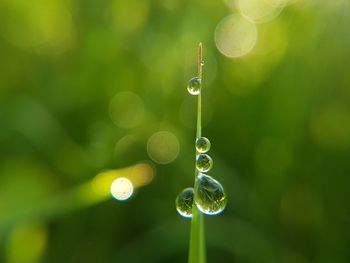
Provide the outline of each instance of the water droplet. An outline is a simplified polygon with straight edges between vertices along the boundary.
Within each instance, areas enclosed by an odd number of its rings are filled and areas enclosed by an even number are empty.
[[[218,214],[223,211],[227,203],[226,195],[222,186],[218,181],[214,179],[210,176],[203,174],[198,174],[198,178],[195,203],[198,209],[205,214],[210,215],[214,215]]]
[[[199,153],[205,153],[209,151],[211,146],[210,140],[205,137],[199,137],[201,138],[197,138],[195,143],[196,149]]]
[[[187,88],[188,92],[192,95],[198,95],[200,93],[201,87],[201,79],[197,77],[194,77],[189,80]]]
[[[212,168],[213,162],[210,156],[206,154],[199,154],[196,159],[196,167],[198,171],[202,172],[206,172],[210,170]]]
[[[201,61],[201,66],[204,66],[204,60]]]
[[[187,188],[180,192],[176,199],[175,204],[176,204],[176,208],[179,214],[184,217],[188,218],[192,217],[192,212],[194,193],[194,189],[192,188]]]

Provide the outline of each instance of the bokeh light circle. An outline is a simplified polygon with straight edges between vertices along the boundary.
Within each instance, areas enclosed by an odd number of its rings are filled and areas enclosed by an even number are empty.
[[[310,130],[312,137],[313,141],[320,146],[329,150],[344,150],[350,148],[350,114],[349,110],[345,107],[339,104],[340,105],[328,105],[327,107],[317,110],[313,115],[310,120]]]
[[[177,138],[173,133],[166,131],[160,131],[153,134],[149,139],[147,143],[147,151],[150,158],[155,162],[161,164],[167,164],[175,160],[179,154],[180,148],[179,142]]]
[[[124,201],[130,198],[133,193],[134,188],[132,182],[128,179],[123,177],[119,177],[113,181],[111,185],[110,190],[111,193],[114,198],[120,201]]]
[[[145,108],[143,100],[136,94],[128,91],[129,92],[120,92],[115,95],[111,101],[109,109],[112,120],[118,127],[123,128],[133,128],[140,124],[144,118],[145,112]]]
[[[237,14],[233,14],[226,17],[221,20],[217,26],[215,30],[215,42],[216,46],[221,53],[226,56],[234,58],[243,56],[249,53],[254,47],[257,41],[258,33],[256,25],[250,21],[241,16]]]
[[[265,2],[274,7],[285,7],[292,4],[296,3],[296,2],[300,0],[264,0]]]
[[[267,0],[237,0],[237,5],[240,12],[244,17],[253,22],[257,23],[261,23],[269,21],[279,15],[283,8],[285,4],[285,0],[269,0],[270,2],[265,1]]]

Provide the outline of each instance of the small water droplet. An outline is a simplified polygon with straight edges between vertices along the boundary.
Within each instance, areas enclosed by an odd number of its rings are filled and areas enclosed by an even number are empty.
[[[178,213],[182,216],[186,218],[191,218],[192,216],[192,212],[194,193],[194,189],[192,188],[187,188],[183,190],[182,190],[178,195],[175,202]]]
[[[188,92],[192,95],[198,95],[200,93],[201,87],[201,79],[197,77],[194,77],[189,80],[187,88]]]
[[[201,66],[204,66],[204,60],[201,61]]]
[[[210,156],[206,154],[199,154],[196,159],[196,167],[198,171],[202,172],[206,172],[210,170],[212,168],[213,162]]]
[[[196,149],[199,153],[205,153],[209,151],[211,146],[210,140],[205,137],[199,137],[201,138],[197,138],[195,143]]]
[[[209,215],[214,215],[218,214],[224,210],[227,203],[226,195],[222,186],[218,181],[214,179],[210,176],[203,174],[199,174],[198,177],[195,203],[198,209],[203,213]]]

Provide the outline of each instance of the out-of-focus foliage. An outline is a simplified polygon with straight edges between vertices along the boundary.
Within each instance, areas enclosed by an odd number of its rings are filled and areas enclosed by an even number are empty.
[[[185,82],[196,74],[197,43],[204,43],[203,104],[203,133],[212,143],[211,155],[215,161],[211,174],[223,184],[228,196],[227,209],[219,216],[206,218],[206,231],[208,262],[309,263],[350,262],[349,184],[350,166],[350,15],[350,5],[348,0],[306,0],[282,2],[275,0],[248,1],[120,0],[98,1],[54,0],[0,0],[0,262],[14,263],[133,262],[186,262],[190,221],[180,217],[175,210],[175,197],[182,189],[193,185],[195,120],[195,98],[187,93]],[[128,201],[120,202],[106,195],[115,175],[129,178],[135,184],[134,194]],[[217,27],[221,22],[233,18],[246,19],[243,27]],[[104,193],[94,192],[95,185]],[[236,58],[225,57],[221,52]]]

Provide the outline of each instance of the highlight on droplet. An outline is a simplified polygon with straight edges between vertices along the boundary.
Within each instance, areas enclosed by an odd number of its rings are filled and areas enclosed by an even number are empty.
[[[191,218],[192,216],[193,205],[194,193],[194,189],[192,188],[186,188],[179,193],[175,201],[176,210],[177,210],[180,215],[186,218]]]
[[[203,172],[207,172],[211,169],[213,165],[213,161],[211,157],[207,154],[198,154],[196,158],[196,167],[198,171]]]
[[[188,81],[188,85],[187,88],[188,92],[192,95],[196,95],[200,94],[201,88],[201,79],[198,77],[194,77],[192,78]]]
[[[196,139],[195,144],[196,150],[200,153],[205,153],[209,151],[211,146],[211,144],[208,138],[204,137],[201,137]]]
[[[120,201],[124,201],[130,198],[132,195],[134,191],[134,188],[132,182],[128,179],[123,177],[119,177],[113,181],[110,187],[110,191],[113,197],[118,200]]]
[[[202,173],[200,173],[197,178],[198,182],[196,187],[196,194],[194,198],[195,203],[198,209],[203,213],[209,215],[215,215],[221,213],[225,209],[227,202],[227,197],[223,187],[222,187],[221,183],[210,176]]]

